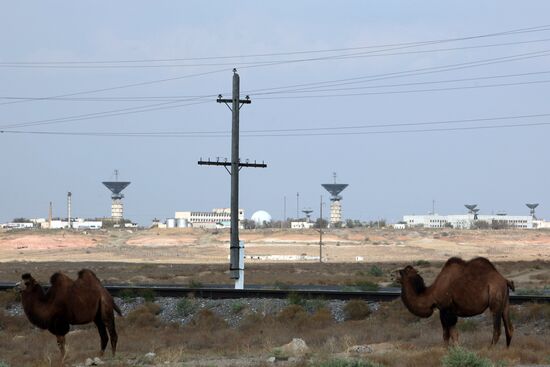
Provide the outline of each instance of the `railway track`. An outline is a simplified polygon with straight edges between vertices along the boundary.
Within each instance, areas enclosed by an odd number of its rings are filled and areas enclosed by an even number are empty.
[[[391,301],[400,297],[400,291],[394,288],[390,288],[377,291],[363,291],[331,289],[318,287],[294,287],[287,289],[273,289],[257,286],[253,286],[241,290],[225,287],[186,287],[174,285],[138,285],[118,284],[104,286],[113,296],[127,295],[125,296],[153,294],[157,297],[186,297],[192,294],[194,297],[216,299],[262,298],[273,299],[287,299],[291,294],[308,299],[344,300],[359,299],[374,302],[380,302]],[[510,301],[513,305],[529,302],[550,303],[550,295],[526,294],[510,294]],[[15,288],[15,283],[0,283],[0,291],[11,289]]]

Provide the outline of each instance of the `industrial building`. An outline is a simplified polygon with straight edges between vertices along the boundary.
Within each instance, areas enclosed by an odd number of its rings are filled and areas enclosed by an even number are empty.
[[[403,221],[407,227],[440,228],[449,227],[463,229],[473,228],[476,222],[484,222],[491,226],[495,224],[510,228],[523,228],[530,229],[534,228],[533,223],[533,218],[530,216],[514,216],[502,214],[492,215],[480,215],[471,213],[473,214],[453,215],[441,215],[437,214],[419,215],[406,215],[403,217]]]
[[[211,212],[189,211],[185,211],[175,212],[175,219],[167,219],[167,228],[180,227],[209,228],[229,228],[231,219],[231,208],[214,208]],[[244,209],[239,209],[238,216],[239,228],[243,228],[241,223],[244,219]]]

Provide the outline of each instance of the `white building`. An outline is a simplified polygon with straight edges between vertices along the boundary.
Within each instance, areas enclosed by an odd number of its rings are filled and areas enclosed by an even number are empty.
[[[209,212],[187,211],[175,212],[175,217],[176,221],[179,219],[185,219],[192,227],[199,228],[216,228],[225,227],[227,223],[231,220],[231,208],[216,208]],[[241,220],[244,220],[244,209],[239,209],[238,217],[239,223],[239,228],[242,228]]]
[[[32,228],[34,227],[34,223],[30,222],[19,222],[13,223],[15,222],[11,222],[9,223],[5,223],[0,225],[1,228],[12,229],[27,229]]]
[[[450,227],[455,228],[468,229],[473,227],[475,222],[486,222],[489,226],[494,225],[502,225],[511,228],[533,228],[533,220],[531,216],[488,215],[478,215],[474,220],[474,214],[452,215],[447,215],[430,214],[426,215],[407,215],[402,218],[408,227],[439,228]]]
[[[311,222],[300,221],[298,222],[291,222],[291,229],[308,229],[313,228],[314,224],[315,223]]]

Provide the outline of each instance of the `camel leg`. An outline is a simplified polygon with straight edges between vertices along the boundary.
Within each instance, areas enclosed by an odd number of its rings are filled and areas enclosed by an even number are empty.
[[[60,350],[61,355],[60,366],[63,366],[66,354],[65,343],[65,336],[62,336],[56,335],[57,340],[57,344]]]
[[[454,344],[458,344],[458,334],[456,330],[457,316],[450,312],[445,310],[440,310],[440,320],[442,325],[443,331],[443,337],[445,345],[449,347],[449,340]]]
[[[114,315],[115,314],[111,314],[109,318],[105,320],[105,324],[109,333],[111,343],[112,351],[113,356],[115,356],[118,337],[116,330]]]
[[[509,304],[510,303],[506,302],[502,315],[506,337],[506,344],[508,348],[510,345],[513,333],[513,327],[510,320]]]
[[[96,325],[100,336],[101,342],[101,349],[100,356],[102,357],[104,354],[106,347],[108,343],[108,339],[109,339],[105,325],[100,317],[96,317],[96,319],[94,322]]]
[[[496,345],[499,339],[501,332],[501,318],[503,317],[503,313],[501,312],[493,312],[493,336],[492,340],[491,345]]]

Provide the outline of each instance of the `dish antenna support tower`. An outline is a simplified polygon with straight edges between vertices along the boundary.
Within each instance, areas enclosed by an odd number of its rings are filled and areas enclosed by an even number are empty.
[[[535,213],[535,208],[538,207],[539,204],[537,203],[531,203],[533,204],[528,203],[526,204],[525,204],[530,210],[530,214],[535,221],[537,219]]]
[[[463,205],[470,211],[468,213],[473,215],[474,216],[474,220],[477,220],[478,218],[478,213],[480,209],[476,208],[477,206],[477,204],[467,204]]]
[[[115,170],[114,173],[115,177],[115,181],[108,181],[102,182],[112,193],[111,197],[112,201],[111,208],[111,217],[113,221],[118,222],[122,221],[123,217],[123,204],[122,200],[125,196],[121,192],[132,182],[122,181],[118,181],[118,170]]]
[[[331,200],[331,204],[330,225],[333,226],[337,223],[340,223],[342,220],[342,212],[341,205],[340,201],[342,200],[342,196],[338,195],[349,185],[347,184],[336,184],[336,172],[333,173],[334,183],[332,184],[322,184],[322,187],[326,189],[331,195],[330,200]]]
[[[311,215],[313,212],[313,210],[309,208],[305,209],[304,209],[301,211],[305,214],[306,218],[306,222],[309,223],[311,222]]]

